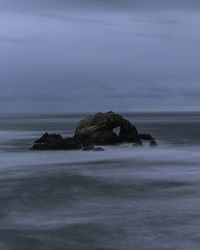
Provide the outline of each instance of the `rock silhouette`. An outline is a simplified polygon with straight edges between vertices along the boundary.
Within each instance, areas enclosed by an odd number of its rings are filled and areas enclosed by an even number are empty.
[[[81,149],[81,145],[80,141],[73,138],[65,138],[65,139],[60,135],[54,134],[50,134],[46,133],[43,135],[37,140],[35,142],[32,149],[35,150],[70,150]]]
[[[81,149],[86,151],[88,150],[99,151],[104,150],[101,148],[95,148],[94,145],[110,145],[119,144],[125,142],[131,142],[136,144],[137,146],[139,141],[142,147],[142,143],[141,140],[147,140],[152,141],[153,137],[148,134],[139,134],[135,126],[126,119],[120,115],[111,111],[105,113],[98,113],[85,118],[79,122],[76,128],[74,136],[69,138],[63,138],[61,135],[44,133],[38,140],[36,140],[32,148],[34,150],[75,150]],[[119,133],[114,132],[117,127],[119,129]]]

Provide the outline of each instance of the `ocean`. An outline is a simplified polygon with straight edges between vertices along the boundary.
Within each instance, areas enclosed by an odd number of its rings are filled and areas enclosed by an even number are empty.
[[[164,112],[144,113],[127,113],[121,114],[133,123],[141,133],[149,133],[153,135],[158,143],[158,147],[152,148],[146,143],[143,148],[134,147],[130,144],[124,144],[117,146],[105,146],[103,152],[67,151],[30,151],[33,142],[45,132],[62,134],[64,136],[72,136],[78,122],[88,114],[0,114],[0,250],[200,250],[200,244],[200,112]]]

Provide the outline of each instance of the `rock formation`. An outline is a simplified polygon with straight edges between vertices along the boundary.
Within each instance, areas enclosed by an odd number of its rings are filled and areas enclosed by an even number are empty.
[[[36,143],[34,144],[32,149],[35,150],[70,150],[81,149],[81,145],[80,141],[73,138],[62,138],[62,136],[54,134],[50,134],[46,133],[34,142]]]
[[[133,145],[138,145],[142,146],[142,140],[147,140],[151,141],[155,139],[151,135],[147,134],[139,134],[135,126],[125,119],[120,115],[111,111],[106,113],[99,113],[90,116],[80,121],[77,126],[75,132],[74,136],[70,138],[64,138],[60,135],[54,134],[50,134],[46,133],[37,140],[36,139],[35,143],[32,148],[34,150],[68,150],[81,149],[85,151],[91,150],[94,151],[100,151],[104,149],[100,148],[95,148],[94,145],[112,145],[121,143],[125,142],[129,142],[136,143]],[[119,133],[114,132],[117,127],[119,129]],[[154,142],[150,144],[153,146]]]
[[[107,145],[125,142],[134,142],[138,137],[138,133],[136,128],[129,121],[125,119],[120,115],[110,111],[111,112],[103,113],[98,113],[94,115],[88,117],[79,122],[76,129],[74,137],[82,141],[80,142],[87,143],[92,143],[102,145]],[[118,136],[113,130],[118,127],[121,129]]]

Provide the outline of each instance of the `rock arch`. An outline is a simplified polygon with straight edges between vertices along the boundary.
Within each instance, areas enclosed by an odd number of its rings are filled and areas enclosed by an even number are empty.
[[[129,121],[125,119],[120,115],[110,111],[111,112],[103,113],[98,113],[81,120],[77,126],[74,137],[80,139],[83,143],[106,144],[112,144],[124,142],[133,142],[138,138],[138,134],[137,130],[134,125],[129,122]],[[114,131],[113,133],[113,129],[117,128],[117,127],[121,128],[118,136]]]

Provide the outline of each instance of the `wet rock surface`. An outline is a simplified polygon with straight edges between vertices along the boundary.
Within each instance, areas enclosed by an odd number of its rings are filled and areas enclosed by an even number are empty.
[[[45,133],[39,139],[34,142],[32,149],[35,150],[78,150],[82,149],[84,151],[102,151],[105,149],[98,147],[93,147],[96,145],[115,145],[123,143],[134,143],[133,146],[142,146],[143,144],[142,140],[146,140],[150,141],[150,146],[158,146],[154,138],[149,134],[139,134],[135,126],[126,119],[120,115],[111,111],[106,113],[99,113],[90,116],[80,121],[77,126],[75,132],[74,136],[69,138],[63,138],[61,135]],[[118,130],[118,133],[115,132]]]
[[[138,133],[136,127],[129,122],[129,121],[125,119],[120,115],[110,111],[111,112],[103,113],[98,113],[94,115],[88,117],[79,122],[76,129],[75,133],[75,137],[79,138],[83,143],[86,139],[87,140],[92,143],[102,145],[108,145],[120,143],[125,142],[134,142],[138,136]],[[113,130],[118,127],[121,129],[118,136]]]

